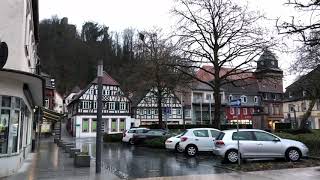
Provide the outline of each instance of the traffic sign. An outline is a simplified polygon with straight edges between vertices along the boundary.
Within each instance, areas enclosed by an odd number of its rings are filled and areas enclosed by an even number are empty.
[[[233,107],[240,107],[241,105],[241,99],[237,99],[235,100],[231,100],[230,104],[232,108]]]

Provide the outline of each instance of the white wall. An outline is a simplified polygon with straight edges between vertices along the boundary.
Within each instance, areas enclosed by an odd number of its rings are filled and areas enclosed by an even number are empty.
[[[58,112],[59,113],[63,113],[63,100],[59,93],[55,90],[54,93],[54,103],[55,101],[54,111]]]
[[[27,4],[29,3],[31,5],[30,0],[1,0],[0,3],[1,10],[0,11],[0,40],[6,42],[8,46],[9,51],[8,58],[7,62],[4,68],[18,70],[28,72],[33,72],[35,66],[35,62],[36,54],[35,56],[36,49],[36,45],[34,39],[33,25],[32,16],[32,8],[31,6],[28,14],[27,13]],[[29,52],[29,56],[27,57],[25,53],[25,45],[27,45]],[[30,60],[30,67],[28,64],[28,59]],[[29,20],[31,23],[31,28],[29,25]]]
[[[94,137],[96,136],[96,132],[91,132],[91,123],[92,119],[96,119],[96,116],[94,115],[80,115],[82,116],[78,116],[72,117],[76,120],[73,122],[77,123],[75,124],[74,125],[76,129],[74,136],[78,138],[89,137]],[[116,133],[122,133],[119,128],[120,120],[121,119],[125,119],[125,130],[130,129],[131,124],[132,120],[130,116],[104,116],[101,118],[105,119],[109,119],[108,127],[106,123],[105,124],[105,133],[111,133],[109,134]],[[89,119],[89,132],[82,132],[82,119],[85,119],[83,118]],[[117,123],[118,131],[114,132],[111,132],[111,119],[117,119]],[[78,124],[81,126],[76,126],[76,124]]]

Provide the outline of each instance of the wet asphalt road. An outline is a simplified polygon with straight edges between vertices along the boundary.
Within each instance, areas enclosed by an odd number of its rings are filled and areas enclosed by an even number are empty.
[[[221,161],[215,157],[210,153],[200,155],[192,158],[188,157],[183,154],[178,154],[170,151],[159,149],[153,149],[142,147],[137,147],[119,143],[109,143],[107,144],[103,144],[102,157],[103,169],[111,172],[117,176],[123,179],[141,178],[150,177],[179,176],[186,175],[209,174],[225,173],[230,171],[221,167]],[[95,139],[91,139],[81,139],[76,141],[77,147],[89,152],[89,154],[95,159]]]

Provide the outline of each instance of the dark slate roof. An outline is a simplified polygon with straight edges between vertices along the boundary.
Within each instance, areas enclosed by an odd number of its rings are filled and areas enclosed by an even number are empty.
[[[258,90],[259,90],[257,81],[255,80],[257,79],[245,79],[247,80],[235,81],[232,85],[231,83],[229,84],[224,85],[222,88],[224,91],[230,93],[235,94],[239,93],[240,94],[257,94]]]
[[[282,72],[278,65],[278,61],[275,54],[269,50],[267,49],[265,49],[263,53],[260,57],[257,62],[257,66],[256,71],[257,72],[269,71]],[[271,63],[273,62],[274,64]]]

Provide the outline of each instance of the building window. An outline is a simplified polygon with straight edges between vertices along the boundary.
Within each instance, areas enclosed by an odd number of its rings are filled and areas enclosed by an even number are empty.
[[[304,89],[302,92],[303,96],[304,97],[305,97],[307,93]]]
[[[90,102],[88,101],[83,101],[82,104],[82,108],[85,109],[90,109]]]
[[[109,110],[115,110],[115,102],[109,102]]]
[[[49,99],[45,99],[45,108],[49,109]]]
[[[234,115],[235,111],[234,112],[234,108],[230,108],[230,114],[233,115]]]
[[[246,115],[248,114],[247,109],[248,108],[243,108],[243,114]]]
[[[126,110],[126,103],[125,102],[121,102],[120,105],[120,110]]]
[[[151,115],[151,109],[148,109],[147,112],[148,115]]]
[[[145,108],[144,110],[144,115],[148,114],[147,113],[147,110]]]
[[[140,110],[138,108],[136,111],[137,116],[138,115],[140,114]]]
[[[211,94],[206,94],[206,100],[211,100]]]
[[[23,144],[22,143],[23,141],[22,136],[26,136],[26,143],[30,135],[24,133],[23,128],[24,121],[28,122],[28,114],[30,113],[27,106],[26,106],[21,98],[8,96],[0,96],[0,154],[17,153],[19,148],[20,150]],[[27,122],[27,128],[29,125]],[[20,136],[18,135],[20,130]],[[20,137],[20,143],[18,142]]]
[[[293,104],[289,104],[288,107],[290,112],[294,112],[295,111],[294,106]]]
[[[247,103],[247,97],[245,96],[241,96],[241,102],[243,103]]]
[[[272,99],[275,100],[276,100],[276,94],[270,94],[272,95]]]
[[[94,91],[95,93],[94,89],[90,89],[90,94],[93,95],[94,95]]]
[[[301,109],[303,112],[307,110],[306,103],[301,103]]]
[[[191,110],[190,109],[186,109],[185,112],[185,117],[191,117]]]
[[[258,103],[258,97],[256,96],[254,96],[254,103]]]
[[[97,126],[97,120],[96,119],[92,119],[91,124],[91,132],[96,132]]]
[[[289,98],[292,98],[292,92],[289,92]]]
[[[158,110],[156,109],[154,111],[156,116],[157,114],[158,116]]]
[[[117,132],[118,131],[117,124],[117,119],[112,119],[111,124],[111,128],[112,132]]]
[[[263,99],[267,100],[267,93],[263,93],[262,96],[263,94]]]
[[[233,99],[233,96],[231,95],[229,95],[229,101],[230,103]]]
[[[82,120],[82,132],[89,132],[89,119],[85,118],[83,119]]]
[[[181,115],[181,109],[177,109],[177,115]]]
[[[92,108],[97,109],[97,102],[96,101],[93,103],[94,107]]]
[[[121,133],[123,131],[124,131],[126,126],[125,119],[120,119],[120,125],[119,125]]]

